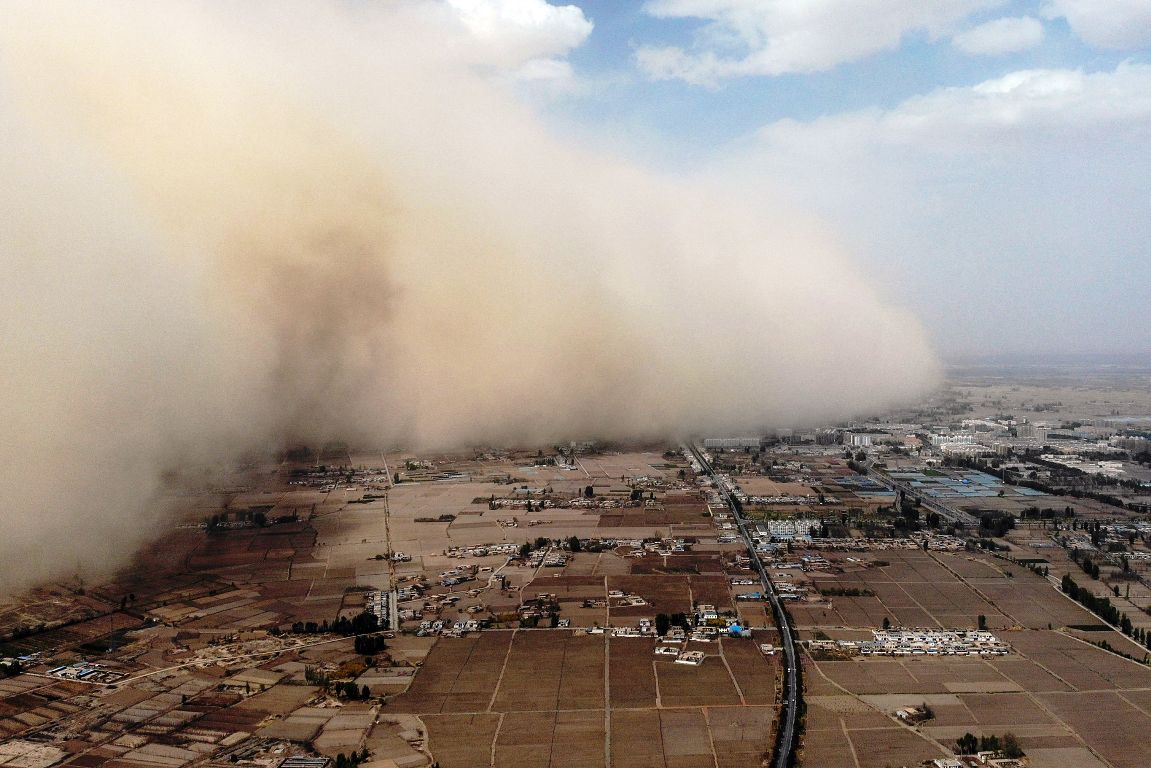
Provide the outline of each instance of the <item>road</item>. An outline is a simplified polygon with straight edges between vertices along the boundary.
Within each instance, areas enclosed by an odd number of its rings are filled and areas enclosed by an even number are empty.
[[[693,443],[687,447],[705,474],[713,478],[716,488],[721,494],[736,520],[740,533],[744,540],[752,563],[759,575],[764,594],[769,595],[782,643],[786,670],[780,725],[772,766],[776,768],[790,768],[794,762],[793,753],[796,746],[798,713],[802,698],[802,690],[799,677],[799,663],[789,618],[772,581],[768,576],[751,537],[747,531],[740,506],[732,496],[729,490],[716,476],[714,470],[699,449]]]
[[[380,455],[386,478],[386,483],[383,497],[386,546],[388,560],[390,596],[389,601],[389,617],[378,617],[388,619],[387,628],[398,631],[400,626],[399,613],[399,598],[393,544],[390,532],[390,518],[389,493],[394,486],[392,474],[383,451],[381,450]]]

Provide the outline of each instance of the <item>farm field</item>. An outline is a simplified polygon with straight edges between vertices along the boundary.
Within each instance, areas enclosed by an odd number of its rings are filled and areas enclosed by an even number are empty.
[[[1096,618],[1061,594],[1050,582],[1021,567],[978,553],[881,552],[872,567],[836,568],[805,574],[819,590],[857,589],[868,594],[854,597],[831,596],[820,607],[812,603],[793,607],[792,614],[805,637],[819,633],[841,639],[864,639],[886,619],[894,626],[957,629],[974,628],[981,614],[994,634],[1010,646],[1011,652],[1003,657],[860,657],[838,660],[805,659],[808,717],[802,764],[819,767],[849,754],[856,768],[909,765],[950,754],[956,739],[969,731],[977,735],[1014,733],[1035,767],[1112,765],[1132,768],[1151,762],[1151,746],[1143,736],[1151,726],[1151,668],[1089,644],[1105,638],[1120,650],[1142,659],[1142,649],[1117,633],[1081,632],[1068,627],[1098,625]],[[896,709],[926,705],[931,707],[933,717],[910,728],[894,719]]]
[[[652,639],[612,637],[560,630],[487,631],[475,637],[438,639],[407,692],[389,700],[388,713],[416,713],[428,727],[430,750],[443,768],[489,764],[493,757],[496,766],[604,766],[609,758],[613,766],[684,768],[745,765],[770,748],[774,733],[777,662],[759,652],[755,640],[730,638],[691,646],[708,654],[699,667],[655,659]]]

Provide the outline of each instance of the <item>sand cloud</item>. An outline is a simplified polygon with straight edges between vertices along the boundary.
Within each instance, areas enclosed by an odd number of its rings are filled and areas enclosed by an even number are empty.
[[[551,136],[533,114],[482,72],[491,62],[467,31],[432,4],[213,3],[16,2],[0,35],[0,171],[0,255],[8,273],[0,288],[2,421],[8,429],[0,458],[0,577],[9,590],[43,577],[113,565],[164,522],[150,501],[165,470],[183,463],[227,461],[245,451],[274,449],[288,441],[338,439],[374,444],[438,445],[583,436],[669,436],[703,430],[751,429],[838,417],[915,395],[933,383],[938,369],[915,320],[884,303],[820,227],[782,206],[735,196],[713,181],[665,176]]]

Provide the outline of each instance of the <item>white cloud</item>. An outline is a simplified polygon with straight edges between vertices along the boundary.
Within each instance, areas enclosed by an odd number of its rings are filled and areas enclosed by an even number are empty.
[[[1044,12],[1051,18],[1065,18],[1074,33],[1088,44],[1100,48],[1123,50],[1131,50],[1151,44],[1151,4],[1146,0],[1052,0]]]
[[[1001,0],[785,0],[649,0],[644,9],[657,18],[700,19],[707,21],[690,50],[665,46],[645,46],[636,51],[636,60],[642,70],[653,79],[680,79],[691,83],[710,85],[728,77],[822,71],[883,51],[897,48],[906,34],[923,33],[933,38],[949,35],[958,23],[977,12],[1003,4]]]
[[[778,121],[760,131],[758,149],[729,159],[752,183],[769,183],[799,204],[823,213],[856,246],[882,281],[900,287],[944,347],[953,351],[1012,350],[1118,351],[1146,346],[1142,316],[1151,299],[1151,283],[1132,279],[1146,271],[1146,244],[1151,238],[1151,222],[1144,210],[1151,193],[1151,66],[1127,63],[1109,71],[1025,70],[967,87],[946,88],[907,100],[888,111],[876,109],[828,116],[810,122]]]
[[[1085,137],[1104,138],[1112,131],[1151,130],[1151,65],[1124,63],[1111,72],[1085,73],[1080,70],[1023,70],[967,87],[946,88],[907,100],[891,110],[872,110],[829,116],[807,123],[784,119],[763,128],[759,137],[773,150],[811,159],[826,156],[829,149],[849,155],[860,152],[873,155],[888,148],[911,149],[918,155],[950,156],[959,153],[996,153],[1021,146],[1031,149],[1060,142],[1078,142]],[[889,158],[899,166],[899,158]]]
[[[1044,37],[1044,28],[1040,21],[1032,17],[1006,17],[987,22],[955,36],[952,41],[953,45],[963,52],[974,55],[1001,55],[1030,49],[1042,44]]]
[[[548,60],[564,56],[584,43],[592,32],[593,24],[576,5],[553,5],[543,0],[445,0],[471,34],[489,49],[498,64],[517,66],[539,59]]]

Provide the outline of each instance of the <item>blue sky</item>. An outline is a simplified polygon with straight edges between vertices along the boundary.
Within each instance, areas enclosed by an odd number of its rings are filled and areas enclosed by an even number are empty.
[[[737,140],[769,122],[784,118],[810,120],[823,115],[872,107],[893,108],[906,98],[948,85],[971,85],[1018,69],[1072,67],[1111,69],[1132,55],[1131,51],[1093,50],[1073,35],[1063,19],[1044,21],[1046,40],[1036,48],[997,56],[972,56],[956,49],[947,38],[931,40],[921,31],[908,32],[899,47],[875,53],[860,60],[821,71],[764,76],[732,77],[705,88],[678,80],[654,80],[638,70],[635,53],[640,46],[661,44],[690,47],[706,21],[657,19],[643,11],[643,3],[591,0],[578,5],[595,26],[587,41],[568,56],[577,75],[597,86],[564,105],[590,124],[613,122],[637,123],[687,147]],[[1024,15],[1037,12],[1038,4],[1021,3],[973,14],[967,27],[1005,15]]]
[[[480,18],[500,45],[500,24],[534,37],[533,57],[515,76],[523,94],[553,127],[656,169],[706,178],[819,216],[875,280],[880,293],[916,312],[945,356],[987,352],[1151,352],[1151,106],[1151,0],[803,0],[592,0],[564,5],[537,0],[445,0],[472,25]]]

